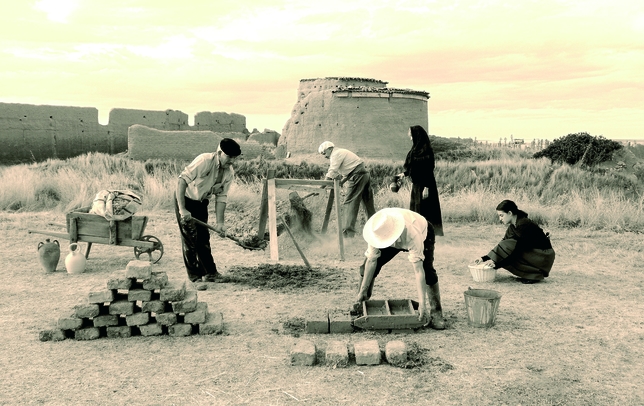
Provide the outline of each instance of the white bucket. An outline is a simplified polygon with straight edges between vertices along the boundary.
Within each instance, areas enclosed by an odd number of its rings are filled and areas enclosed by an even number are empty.
[[[479,282],[494,282],[496,275],[496,269],[487,265],[482,263],[476,264],[468,265],[468,269],[469,268],[474,281]]]

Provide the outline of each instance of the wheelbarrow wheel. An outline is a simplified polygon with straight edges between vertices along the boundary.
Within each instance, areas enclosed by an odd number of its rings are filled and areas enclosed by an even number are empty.
[[[153,242],[154,246],[150,248],[138,247],[134,247],[134,255],[138,260],[142,254],[147,254],[148,258],[151,263],[156,263],[160,260],[163,255],[164,250],[163,245],[160,240],[156,237],[151,235],[145,235],[140,238],[140,241]]]

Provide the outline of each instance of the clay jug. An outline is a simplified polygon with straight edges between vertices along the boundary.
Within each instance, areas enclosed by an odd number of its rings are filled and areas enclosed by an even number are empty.
[[[60,246],[58,240],[51,241],[48,237],[44,242],[40,242],[37,248],[39,257],[39,261],[44,271],[49,273],[56,271],[57,266],[60,258]]]
[[[69,274],[78,274],[84,272],[86,264],[86,259],[79,246],[76,242],[69,245],[70,251],[65,260],[65,268]]]
[[[399,190],[401,185],[400,184],[400,178],[397,176],[393,176],[391,183],[389,185],[390,190],[395,193],[397,193]]]

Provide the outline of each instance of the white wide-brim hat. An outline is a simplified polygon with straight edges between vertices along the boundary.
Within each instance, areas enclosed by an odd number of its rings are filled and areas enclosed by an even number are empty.
[[[368,244],[378,249],[388,247],[394,244],[396,240],[400,237],[404,230],[405,226],[405,221],[403,216],[399,211],[394,208],[385,208],[374,214],[366,223],[363,229],[363,237]]]
[[[332,142],[328,141],[324,141],[318,148],[318,153],[322,154],[327,148],[334,147],[334,145]]]

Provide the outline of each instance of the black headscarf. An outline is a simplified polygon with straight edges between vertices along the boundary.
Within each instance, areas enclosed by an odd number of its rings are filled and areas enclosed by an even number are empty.
[[[412,183],[422,186],[427,187],[435,185],[435,182],[433,173],[435,165],[434,155],[427,132],[422,126],[417,125],[410,127],[412,140],[413,144],[411,149],[407,155],[404,165],[404,171],[405,175],[411,177]]]

